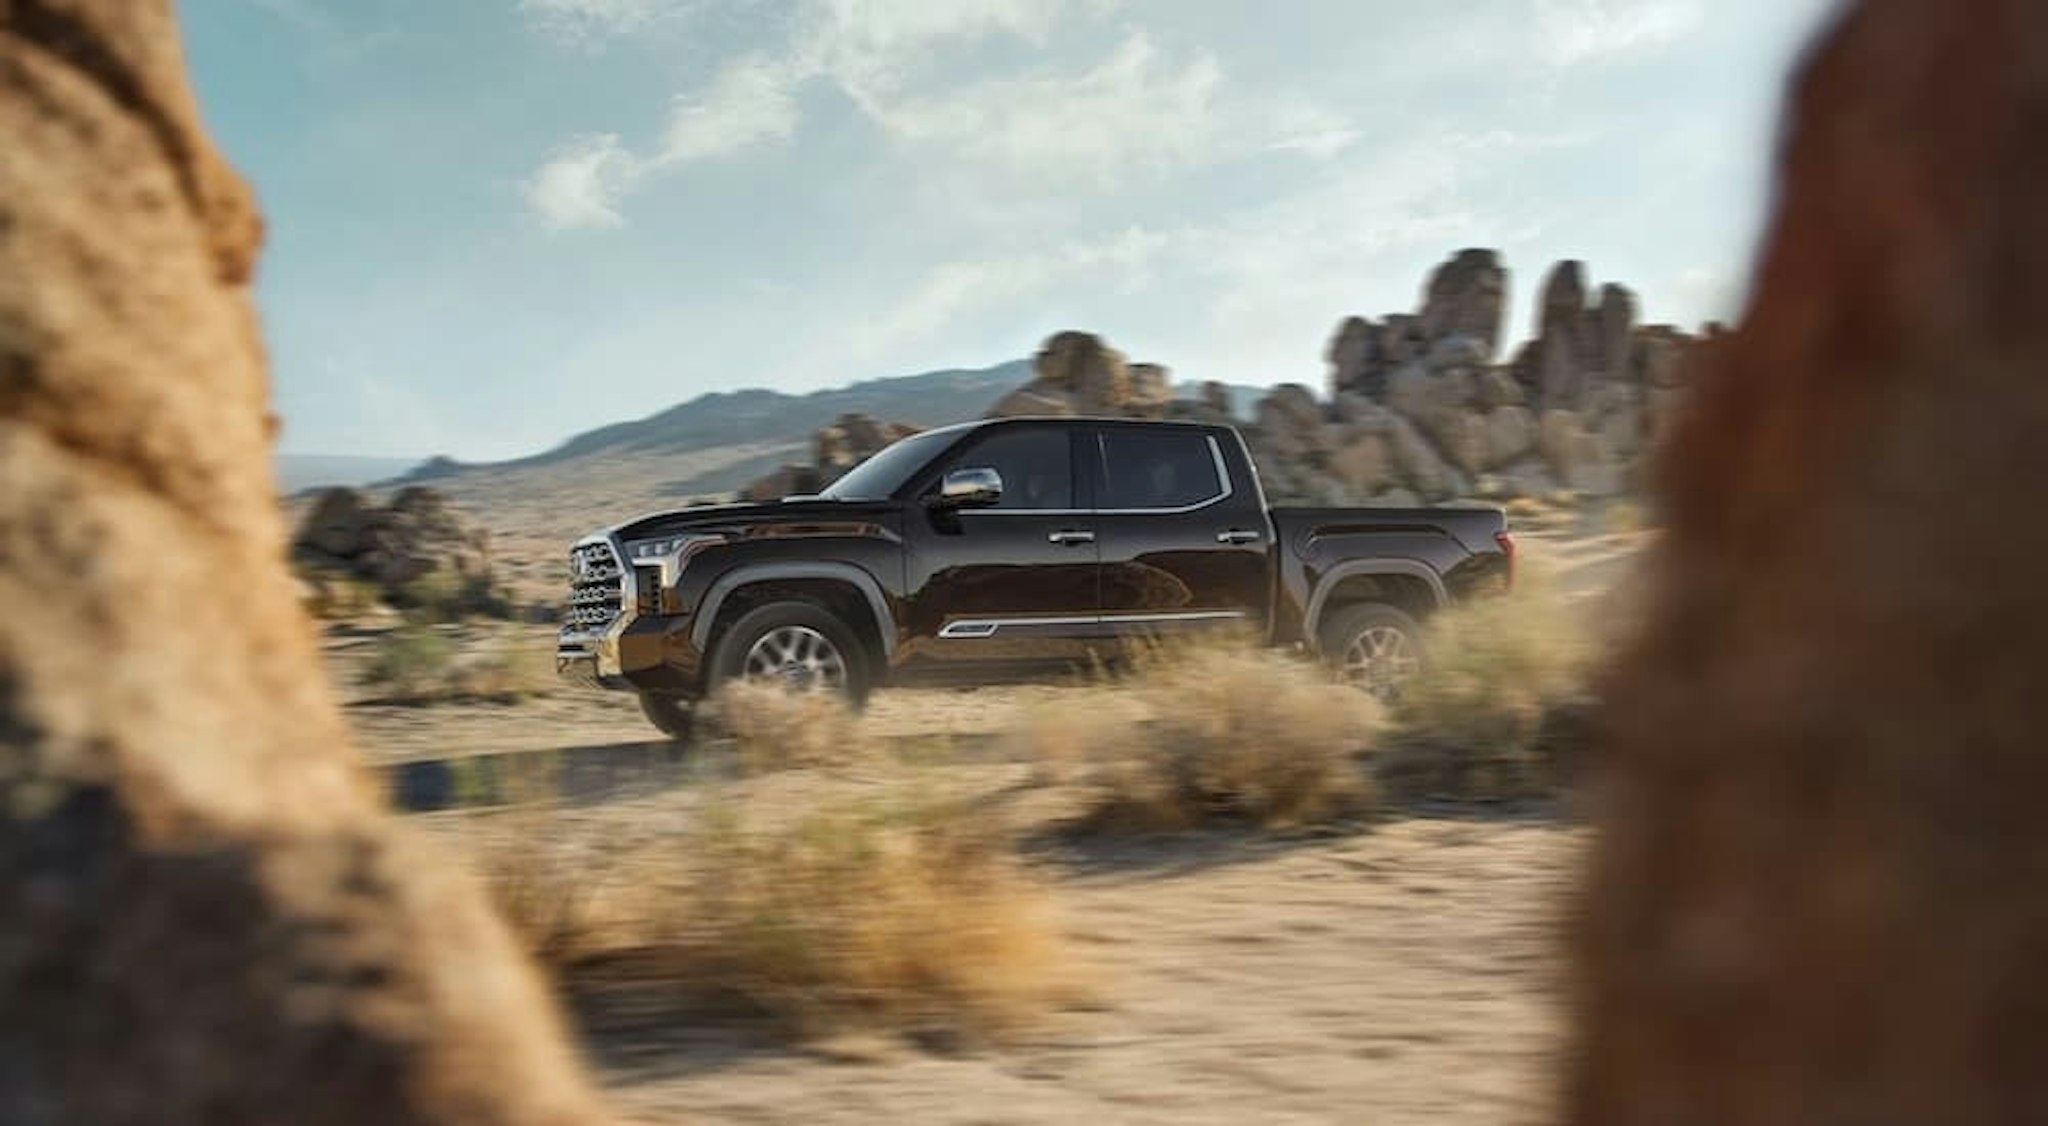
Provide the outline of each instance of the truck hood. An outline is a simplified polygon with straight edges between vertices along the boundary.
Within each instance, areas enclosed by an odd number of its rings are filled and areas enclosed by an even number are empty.
[[[736,531],[770,525],[830,523],[873,520],[894,512],[899,507],[891,502],[843,501],[812,497],[798,497],[779,502],[708,505],[644,515],[603,531],[623,541],[643,540],[681,533],[730,529]]]

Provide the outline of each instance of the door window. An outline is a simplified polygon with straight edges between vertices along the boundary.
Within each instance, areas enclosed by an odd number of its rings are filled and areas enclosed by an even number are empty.
[[[994,468],[1002,479],[1003,494],[994,510],[1069,510],[1075,507],[1072,466],[1072,436],[1067,430],[1032,427],[1000,428],[952,459],[944,471],[973,467]]]
[[[1221,497],[1225,492],[1211,438],[1199,430],[1107,429],[1101,433],[1102,477],[1100,508],[1111,510],[1134,509],[1172,509],[1193,507]]]

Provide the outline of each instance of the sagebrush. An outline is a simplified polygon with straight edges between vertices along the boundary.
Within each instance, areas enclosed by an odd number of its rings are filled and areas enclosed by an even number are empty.
[[[1223,823],[1283,829],[1363,813],[1375,804],[1375,788],[1362,763],[1375,743],[1381,713],[1371,697],[1335,683],[1320,666],[1277,652],[1232,642],[1159,645],[1137,655],[1119,685],[1079,691],[1095,694],[1031,717],[1017,737],[1018,747],[1038,764],[1041,781],[1075,781],[1088,792],[1087,828],[1109,832],[1169,831]],[[1145,718],[1135,720],[1113,704],[1121,695],[1136,699]]]
[[[1382,782],[1402,796],[1490,799],[1532,797],[1552,792],[1559,781],[1555,751],[1546,738],[1560,715],[1579,705],[1594,652],[1584,622],[1567,604],[1552,576],[1527,564],[1511,593],[1468,600],[1436,614],[1426,628],[1426,659],[1420,673],[1406,684],[1391,710],[1391,726],[1377,770]]]
[[[557,825],[518,825],[513,842],[487,850],[481,865],[502,909],[531,948],[570,988],[664,1002],[702,1017],[733,1015],[764,1018],[798,1038],[855,1027],[944,1031],[967,1036],[1002,1034],[1074,995],[1074,982],[1046,883],[1020,860],[1007,831],[965,805],[899,786],[883,795],[832,795],[797,809],[755,809],[742,802],[710,804],[685,828],[629,843]]]

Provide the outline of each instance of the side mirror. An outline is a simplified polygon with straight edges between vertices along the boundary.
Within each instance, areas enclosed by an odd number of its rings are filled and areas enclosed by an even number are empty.
[[[938,496],[934,498],[937,506],[945,508],[971,508],[992,506],[1000,502],[1003,494],[1003,483],[1000,475],[995,469],[987,467],[969,467],[950,471],[943,478]]]

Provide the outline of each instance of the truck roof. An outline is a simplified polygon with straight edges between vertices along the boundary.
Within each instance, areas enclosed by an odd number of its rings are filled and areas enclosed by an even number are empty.
[[[1234,425],[1229,423],[1182,419],[1149,419],[1107,416],[1077,415],[1018,415],[989,419],[980,419],[933,428],[921,433],[963,433],[972,430],[1021,423],[1074,423],[1120,427],[1213,429]]]

